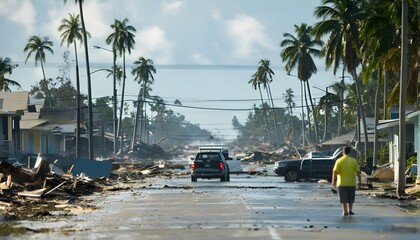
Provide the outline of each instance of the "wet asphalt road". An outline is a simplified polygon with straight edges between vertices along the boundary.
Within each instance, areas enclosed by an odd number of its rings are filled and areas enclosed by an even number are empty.
[[[58,230],[48,233],[29,233],[14,239],[200,239],[204,240],[209,239],[306,239],[420,239],[420,218],[418,210],[406,208],[408,203],[396,200],[372,197],[358,190],[354,210],[356,216],[343,218],[336,195],[330,193],[330,183],[312,183],[308,182],[292,183],[285,183],[283,179],[276,176],[253,176],[242,174],[231,176],[231,182],[220,182],[220,180],[201,180],[192,184],[189,176],[167,179],[155,179],[153,184],[128,191],[120,191],[92,197],[99,207],[96,211],[69,217],[64,220],[45,222],[21,222],[19,226],[25,226],[32,229],[53,228]]]

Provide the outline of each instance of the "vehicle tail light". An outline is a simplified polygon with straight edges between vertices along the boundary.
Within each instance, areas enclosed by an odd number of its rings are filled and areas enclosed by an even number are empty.
[[[192,169],[196,168],[195,167],[195,163],[192,163],[191,166]]]
[[[220,169],[223,170],[225,169],[225,167],[224,163],[220,163]]]

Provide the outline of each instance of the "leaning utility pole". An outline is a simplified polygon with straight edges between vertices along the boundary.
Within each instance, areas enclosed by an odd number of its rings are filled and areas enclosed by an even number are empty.
[[[401,195],[405,194],[405,167],[406,151],[405,147],[406,143],[406,112],[407,76],[408,65],[407,52],[408,45],[407,36],[408,11],[407,0],[402,0],[402,22],[401,45],[401,58],[400,81],[400,92],[399,115],[399,149],[397,178],[398,182],[396,192],[397,190],[397,195]]]

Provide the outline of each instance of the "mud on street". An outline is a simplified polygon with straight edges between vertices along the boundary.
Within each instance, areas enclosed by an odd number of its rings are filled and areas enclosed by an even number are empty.
[[[2,228],[13,228],[4,238],[11,239],[173,239],[294,239],[311,238],[334,239],[417,239],[420,231],[420,222],[418,200],[400,200],[387,197],[379,197],[378,189],[357,191],[355,207],[356,215],[350,218],[342,218],[337,196],[330,192],[330,183],[316,182],[285,183],[283,178],[273,175],[272,169],[264,167],[251,175],[247,173],[237,175],[232,174],[230,182],[201,179],[193,183],[185,172],[152,175],[153,171],[149,171],[150,176],[139,180],[127,178],[107,190],[98,192],[88,196],[82,196],[78,201],[57,204],[60,208],[44,212],[44,216],[34,218],[18,219],[2,224]]]

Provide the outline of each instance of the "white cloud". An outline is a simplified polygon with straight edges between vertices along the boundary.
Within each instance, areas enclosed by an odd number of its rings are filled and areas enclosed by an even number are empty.
[[[19,24],[23,26],[27,32],[31,32],[34,27],[35,23],[36,11],[31,1],[29,0],[2,0],[0,3],[0,15],[6,16],[10,20]]]
[[[155,63],[164,64],[173,63],[173,57],[172,53],[173,45],[167,38],[164,30],[157,26],[150,26],[137,33],[135,39],[136,43],[135,48],[131,55],[133,57],[137,60],[141,56],[152,59]]]
[[[182,2],[180,1],[173,1],[175,2],[167,3],[163,3],[161,4],[163,13],[166,14],[174,14],[179,12],[182,7]]]
[[[233,50],[235,55],[239,57],[249,57],[259,52],[259,47],[267,49],[275,49],[275,46],[271,42],[268,35],[265,31],[264,25],[254,18],[249,16],[243,15],[239,15],[226,22],[226,27],[229,35],[234,44]]]

